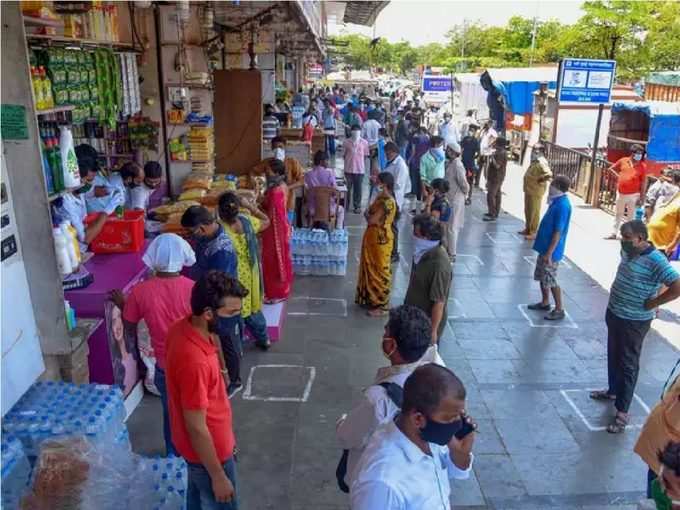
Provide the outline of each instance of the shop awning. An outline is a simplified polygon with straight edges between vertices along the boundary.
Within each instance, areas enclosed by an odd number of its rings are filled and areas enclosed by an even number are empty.
[[[343,21],[346,23],[350,23],[367,26],[372,26],[375,22],[379,13],[386,7],[389,1],[347,1]]]

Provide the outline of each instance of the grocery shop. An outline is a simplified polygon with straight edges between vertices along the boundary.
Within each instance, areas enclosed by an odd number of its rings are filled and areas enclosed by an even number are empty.
[[[42,442],[52,436],[84,434],[93,441],[108,441],[116,450],[118,466],[132,474],[141,469],[182,477],[178,465],[143,464],[132,456],[123,421],[141,400],[154,362],[147,331],[125,332],[120,312],[109,299],[111,290],[126,293],[150,273],[142,258],[151,238],[163,232],[186,234],[180,223],[182,212],[195,203],[214,209],[220,194],[230,189],[252,198],[257,192],[252,170],[271,150],[262,137],[262,106],[274,103],[280,91],[295,90],[317,71],[324,58],[325,14],[321,2],[182,2],[31,1],[2,2],[2,317],[3,507],[15,509],[21,490],[12,491],[12,478],[5,479],[6,472],[24,473],[26,457],[34,463]],[[283,306],[266,306],[264,312],[271,340],[276,342],[283,318]],[[138,491],[147,499],[127,502],[134,508],[176,508],[170,493],[161,506],[147,491]],[[34,487],[32,508],[40,508],[54,481],[45,472],[44,487]],[[103,455],[76,441],[68,444],[68,458]],[[300,151],[308,165],[311,147],[291,140],[290,152]],[[78,469],[71,463],[58,470]],[[90,469],[103,468],[92,460]],[[300,137],[291,129],[291,139]]]

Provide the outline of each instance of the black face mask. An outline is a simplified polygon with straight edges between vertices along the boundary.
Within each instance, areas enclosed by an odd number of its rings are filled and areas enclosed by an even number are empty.
[[[79,194],[83,194],[86,193],[92,189],[92,185],[90,183],[86,183],[75,191],[75,193]]]
[[[428,417],[426,417],[427,421],[426,426],[422,429],[420,431],[421,438],[425,441],[443,446],[447,445],[455,434],[457,432],[462,428],[464,422],[460,419],[449,423],[442,423],[435,421]]]

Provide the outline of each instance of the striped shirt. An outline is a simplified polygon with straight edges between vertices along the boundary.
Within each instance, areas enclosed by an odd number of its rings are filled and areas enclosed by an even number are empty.
[[[280,124],[278,120],[275,116],[271,115],[272,116],[265,116],[262,123],[263,135],[263,140],[270,140],[274,138],[278,135]]]
[[[616,276],[610,292],[608,308],[614,315],[623,319],[642,321],[651,320],[655,317],[655,310],[645,310],[644,305],[645,301],[656,296],[662,284],[669,286],[680,277],[678,273],[660,251],[650,247],[637,257],[631,258],[624,254],[618,268]]]

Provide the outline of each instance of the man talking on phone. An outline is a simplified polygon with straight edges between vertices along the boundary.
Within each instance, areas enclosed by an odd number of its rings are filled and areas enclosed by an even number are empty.
[[[455,374],[447,368],[433,364],[427,364],[416,369],[406,380],[404,386],[402,410],[395,420],[387,423],[379,428],[370,439],[356,469],[350,492],[352,510],[410,510],[433,509],[449,510],[451,493],[450,478],[467,479],[470,475],[473,461],[472,448],[475,436],[476,424],[465,412],[465,402],[466,392],[463,384]]]

